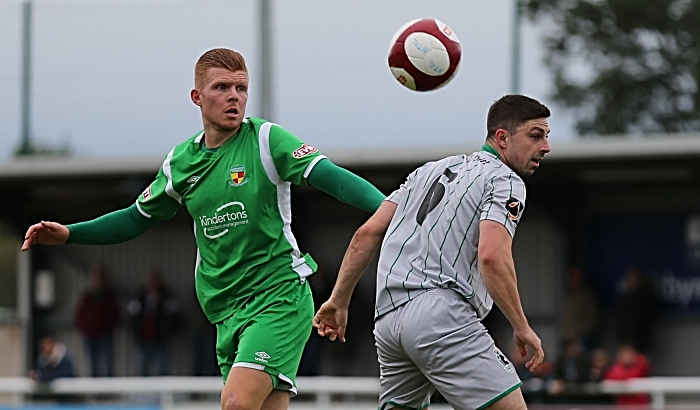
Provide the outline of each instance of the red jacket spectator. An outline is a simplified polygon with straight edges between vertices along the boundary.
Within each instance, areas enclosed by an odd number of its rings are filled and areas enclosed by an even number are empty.
[[[642,354],[637,351],[634,347],[627,345],[623,345],[618,348],[618,352],[616,360],[605,374],[604,380],[628,380],[634,378],[649,377],[651,369],[649,360]],[[621,405],[644,405],[650,403],[650,399],[649,394],[622,394],[616,397],[616,404]]]

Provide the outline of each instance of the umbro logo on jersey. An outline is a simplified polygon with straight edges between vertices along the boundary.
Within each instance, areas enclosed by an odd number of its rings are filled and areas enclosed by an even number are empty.
[[[257,352],[254,354],[258,357],[255,358],[255,360],[260,361],[264,363],[267,363],[269,358],[271,357],[270,355],[263,351],[259,352]]]
[[[515,223],[517,223],[521,215],[523,209],[523,205],[518,199],[511,197],[506,202],[505,206],[508,212],[509,219]]]
[[[494,347],[493,353],[495,354],[499,362],[501,363],[505,370],[509,372],[509,373],[514,371],[514,368],[512,364],[502,352],[496,347]]]
[[[200,176],[191,176],[186,182],[190,184],[194,184],[196,182],[200,179]]]

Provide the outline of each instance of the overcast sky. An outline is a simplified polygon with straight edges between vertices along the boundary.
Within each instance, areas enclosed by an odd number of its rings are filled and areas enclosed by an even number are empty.
[[[397,145],[417,149],[430,145],[462,147],[485,139],[485,113],[491,102],[510,91],[512,0],[272,0],[273,40],[273,120],[327,153],[359,148],[388,149]],[[173,146],[201,130],[201,116],[188,97],[193,81],[193,66],[200,54],[213,47],[228,47],[244,53],[252,77],[247,115],[259,116],[258,4],[256,0],[34,0],[31,131],[35,141],[56,146],[67,145],[80,157],[164,156]],[[392,78],[385,59],[390,38],[403,23],[419,17],[434,17],[450,25],[460,38],[463,54],[459,71],[448,87],[422,94],[405,89]],[[0,99],[0,160],[8,160],[20,142],[21,0],[0,0],[0,87],[4,98]],[[543,65],[538,27],[523,25],[521,92],[541,100],[552,108],[552,144],[574,138],[571,117],[549,101],[550,79]]]

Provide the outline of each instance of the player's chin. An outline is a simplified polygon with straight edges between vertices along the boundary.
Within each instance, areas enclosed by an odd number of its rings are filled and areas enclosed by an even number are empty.
[[[532,160],[525,166],[522,174],[527,177],[533,175],[540,165],[539,161],[536,161]]]
[[[529,177],[533,175],[536,169],[537,168],[529,167],[525,167],[525,168],[520,170],[516,173],[522,177]]]
[[[234,119],[230,118],[226,118],[218,122],[217,126],[218,124],[219,129],[232,132],[238,130],[242,122],[240,118],[236,118]]]

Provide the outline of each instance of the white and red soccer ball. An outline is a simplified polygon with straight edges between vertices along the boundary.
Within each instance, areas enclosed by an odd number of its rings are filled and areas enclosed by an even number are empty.
[[[411,90],[422,91],[429,91],[443,86],[451,80],[457,71],[461,57],[461,48],[459,40],[453,30],[447,24],[435,19],[428,18],[414,20],[405,24],[396,32],[391,41],[388,54],[388,61],[391,72],[400,83]]]

